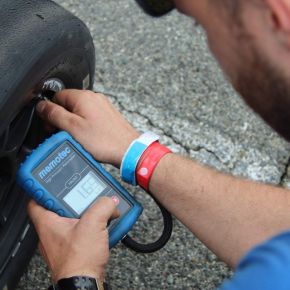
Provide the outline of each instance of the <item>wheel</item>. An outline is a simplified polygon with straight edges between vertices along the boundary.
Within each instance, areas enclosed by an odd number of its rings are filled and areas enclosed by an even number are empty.
[[[16,171],[25,154],[29,153],[46,136],[41,122],[34,113],[34,106],[32,100],[41,93],[48,95],[63,88],[91,89],[93,84],[95,59],[93,42],[87,27],[77,18],[58,5],[48,0],[0,0],[0,119],[0,289],[14,289],[30,259],[38,241],[32,225],[29,222],[26,212],[27,196],[15,184],[14,180]]]

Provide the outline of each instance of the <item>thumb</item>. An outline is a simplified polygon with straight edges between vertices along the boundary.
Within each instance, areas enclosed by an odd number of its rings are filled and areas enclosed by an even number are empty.
[[[98,228],[99,229],[106,229],[108,221],[119,216],[119,213],[116,207],[119,202],[119,201],[116,197],[110,198],[106,197],[102,197],[95,203],[85,212],[81,218],[80,223],[84,223],[87,225]]]

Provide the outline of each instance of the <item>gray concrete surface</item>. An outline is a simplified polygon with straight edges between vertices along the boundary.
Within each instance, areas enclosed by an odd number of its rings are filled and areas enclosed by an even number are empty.
[[[138,130],[152,130],[162,135],[162,141],[176,152],[193,158],[223,171],[249,178],[275,184],[283,183],[288,185],[287,172],[290,146],[283,141],[246,107],[224,78],[208,50],[205,36],[201,28],[191,20],[175,12],[159,20],[152,19],[144,15],[136,6],[132,0],[87,0],[83,1],[71,0],[56,1],[77,15],[89,26],[95,42],[96,50],[96,81],[95,90],[106,93]],[[107,276],[113,289],[215,289],[230,273],[229,269],[221,262],[186,229],[176,220],[172,239],[162,251],[151,255],[142,255],[136,254],[119,245],[113,250]],[[149,239],[160,233],[160,217],[154,205],[143,192],[137,191],[137,196],[144,203],[146,210],[134,233]],[[42,259],[36,254],[22,279],[18,289],[46,289],[49,283],[49,277]]]

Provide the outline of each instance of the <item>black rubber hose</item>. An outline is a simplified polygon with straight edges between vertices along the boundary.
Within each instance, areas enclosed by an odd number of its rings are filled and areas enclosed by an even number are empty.
[[[159,250],[165,246],[169,240],[171,236],[173,227],[172,217],[170,213],[152,196],[156,203],[160,209],[163,217],[164,225],[163,231],[159,239],[156,241],[152,243],[147,244],[143,244],[139,243],[134,240],[128,235],[127,236],[123,238],[122,243],[127,247],[139,253],[151,253],[155,252]]]

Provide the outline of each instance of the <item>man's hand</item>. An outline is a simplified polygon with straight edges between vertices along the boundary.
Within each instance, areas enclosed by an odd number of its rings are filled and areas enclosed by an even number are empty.
[[[52,277],[55,283],[60,279],[75,276],[88,276],[102,279],[104,274],[104,270],[109,258],[109,244],[107,226],[109,220],[118,216],[118,212],[116,208],[119,199],[104,197],[97,202],[79,219],[63,218],[52,212],[47,210],[31,201],[28,206],[28,212],[39,236],[40,241],[39,248],[49,267],[52,273]]]
[[[95,159],[101,162],[113,164],[119,168],[122,158],[130,144],[134,139],[138,138],[139,134],[116,109],[104,95],[94,93],[90,91],[68,90],[64,90],[55,96],[53,102],[42,101],[38,104],[37,108],[39,115],[51,125],[68,132],[89,152],[93,155]]]

